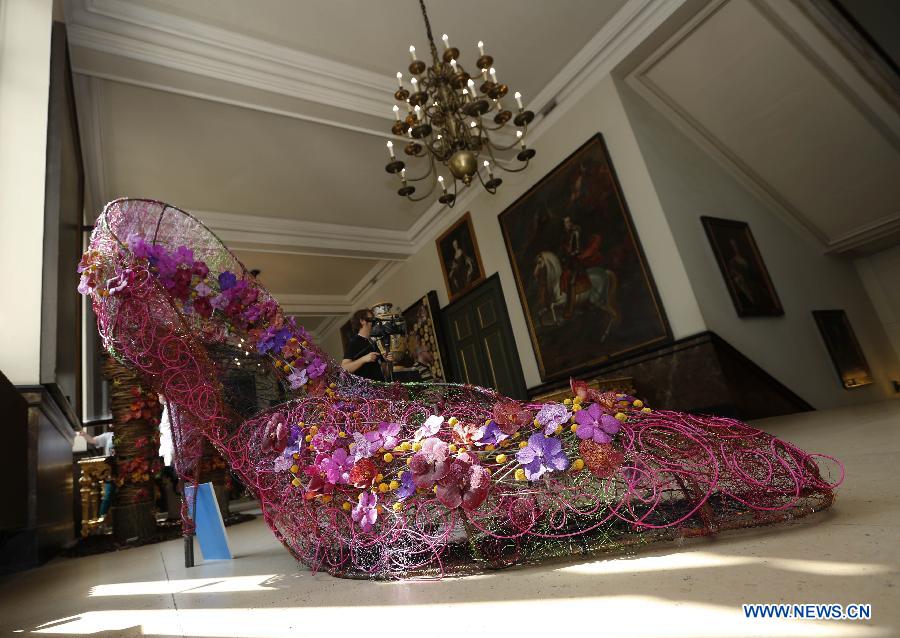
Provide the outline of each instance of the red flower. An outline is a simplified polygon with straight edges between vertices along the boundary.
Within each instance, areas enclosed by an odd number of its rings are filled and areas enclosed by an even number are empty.
[[[468,453],[462,453],[457,456],[450,465],[449,470],[445,477],[437,483],[436,497],[442,504],[451,509],[461,506],[465,511],[476,510],[486,499],[490,483],[490,474],[485,468],[478,464],[475,458]]]
[[[501,431],[505,434],[510,435],[514,434],[521,428],[533,422],[533,416],[531,412],[515,401],[509,400],[496,402],[493,409],[493,419]]]
[[[600,401],[602,395],[596,390],[589,387],[586,381],[570,378],[570,385],[572,392],[575,396],[580,398],[582,402],[593,402]]]
[[[201,316],[208,319],[213,313],[213,308],[208,297],[200,296],[195,299],[193,306],[195,311]]]
[[[350,471],[349,478],[350,483],[359,488],[366,488],[371,486],[374,482],[377,475],[377,469],[374,463],[371,459],[362,459],[355,464]]]
[[[599,478],[605,478],[611,475],[621,466],[625,455],[610,443],[604,444],[598,443],[591,439],[585,439],[580,442],[579,447],[579,452],[590,472]]]
[[[431,437],[421,441],[421,450],[413,456],[409,466],[413,476],[414,482],[417,488],[429,488],[447,475],[450,468],[449,459],[449,449],[447,443],[435,437]]]

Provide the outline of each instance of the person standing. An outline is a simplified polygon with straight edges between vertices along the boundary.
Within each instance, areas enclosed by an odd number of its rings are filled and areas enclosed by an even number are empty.
[[[356,333],[349,341],[345,349],[344,356],[341,362],[341,367],[348,372],[375,381],[385,381],[384,373],[378,360],[381,356],[370,338],[374,319],[374,315],[370,309],[359,309],[351,316],[351,327]],[[389,352],[384,358],[388,361],[393,361],[392,356]]]

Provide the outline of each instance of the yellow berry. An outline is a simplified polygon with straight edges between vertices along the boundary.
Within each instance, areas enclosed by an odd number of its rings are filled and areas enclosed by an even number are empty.
[[[407,441],[403,441],[400,446],[402,450],[404,452],[408,451],[412,449],[412,445]]]
[[[343,510],[348,511],[352,509],[352,506],[350,502],[344,502],[342,505],[342,509],[345,509]]]
[[[526,480],[526,478],[525,473],[523,469],[517,469],[515,472],[515,479],[518,481],[522,481]]]
[[[394,459],[393,454],[389,453],[385,453],[387,454],[384,454],[383,459],[386,463],[391,463]]]
[[[492,451],[496,449],[494,445],[490,444],[489,444],[485,446],[485,450],[488,451]]]
[[[376,477],[376,481],[379,482],[383,481],[384,477],[382,473],[378,473]]]
[[[296,453],[296,452],[292,454],[292,458],[295,460],[298,460],[300,457],[299,453]]]
[[[506,463],[508,457],[504,454],[500,454],[496,456],[496,461],[501,464]]]
[[[346,432],[342,431],[341,430],[338,434],[339,437],[342,438],[346,438],[347,434]]]
[[[582,470],[584,467],[584,460],[579,458],[574,461],[572,465],[572,469],[577,472]]]
[[[413,457],[407,457],[406,462],[407,465],[410,465]]]
[[[303,428],[305,424],[304,423],[303,421],[299,421],[297,425],[298,425],[299,428]]]
[[[298,473],[299,471],[299,466],[295,464],[290,467],[290,472],[294,474]]]
[[[559,435],[560,434],[561,434],[563,430],[562,425],[558,425],[555,430],[555,434]]]
[[[389,489],[393,491],[399,488],[399,482],[395,480],[391,480],[389,484]]]
[[[398,452],[399,453],[403,451],[403,449],[401,445],[398,445],[394,447],[392,451],[394,452]]]
[[[448,420],[448,424],[452,427],[459,423],[459,420],[455,417],[450,417]]]
[[[624,422],[627,418],[627,416],[623,413],[620,412],[615,414],[615,418],[619,420],[620,422]]]
[[[292,485],[295,487],[299,487],[301,486],[301,482],[300,479],[295,477],[292,481]]]
[[[310,429],[310,434],[315,435],[317,434],[319,429],[318,427],[314,425]]]
[[[309,434],[305,436],[304,439],[306,442],[310,442],[312,438],[312,435]]]
[[[404,471],[400,471],[398,474],[398,478],[402,479],[406,472]]]
[[[322,497],[322,502],[324,503],[330,503],[333,497],[330,495],[325,495],[323,496]]]
[[[333,383],[329,383],[329,387],[331,388],[335,388],[336,387],[336,383],[332,382]]]
[[[643,413],[651,413],[652,411],[649,407],[645,407],[641,409],[642,414]]]
[[[381,493],[386,493],[389,489],[389,487],[387,483],[381,482],[378,486],[378,491]]]
[[[449,448],[450,453],[456,453],[458,448],[457,447],[455,444],[451,444],[450,443]]]
[[[575,396],[573,399],[573,403],[578,404],[580,404],[582,401],[582,397],[580,396]]]
[[[412,449],[415,453],[421,450],[421,443],[417,441],[412,445]]]
[[[348,449],[352,450],[356,445],[355,441],[348,444]]]
[[[643,403],[641,400],[636,400],[631,404],[636,408],[642,408],[644,404]]]
[[[380,505],[379,504],[376,508],[376,509],[378,513],[379,514],[383,513],[383,507]]]
[[[572,404],[572,400],[567,398],[563,401],[564,405],[568,406]]]
[[[541,424],[537,418],[535,418],[533,422],[533,425],[536,427],[540,427]]]
[[[395,512],[399,512],[403,509],[403,504],[400,502],[395,502],[392,507]]]
[[[575,412],[582,410],[582,408],[580,404],[577,403],[572,406],[572,411]]]
[[[519,448],[521,449],[527,447],[528,444],[527,441],[521,441],[519,444]]]
[[[489,425],[491,421],[490,417],[489,419],[488,417],[485,421],[484,425]]]
[[[574,423],[570,426],[570,431],[574,433],[577,431],[578,425]]]

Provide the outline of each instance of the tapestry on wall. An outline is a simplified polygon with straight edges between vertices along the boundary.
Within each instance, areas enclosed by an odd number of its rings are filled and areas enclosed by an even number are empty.
[[[403,312],[407,327],[407,354],[395,364],[395,369],[415,369],[421,381],[447,381],[445,368],[446,352],[438,318],[439,309],[436,291],[430,291]]]
[[[499,216],[500,222],[541,375],[544,380],[560,377],[605,361],[671,339],[668,323],[602,136],[598,133],[561,163]]]

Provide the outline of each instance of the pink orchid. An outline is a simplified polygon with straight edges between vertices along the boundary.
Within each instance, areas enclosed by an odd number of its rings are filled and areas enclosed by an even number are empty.
[[[412,458],[409,465],[416,487],[421,488],[429,488],[446,476],[450,469],[449,456],[449,448],[447,443],[437,438],[429,438],[422,441],[421,448]]]
[[[468,453],[461,453],[453,460],[445,477],[437,483],[436,498],[448,508],[453,509],[460,507],[468,511],[477,509],[485,500],[490,486],[490,474],[484,467],[478,464],[476,458]]]

